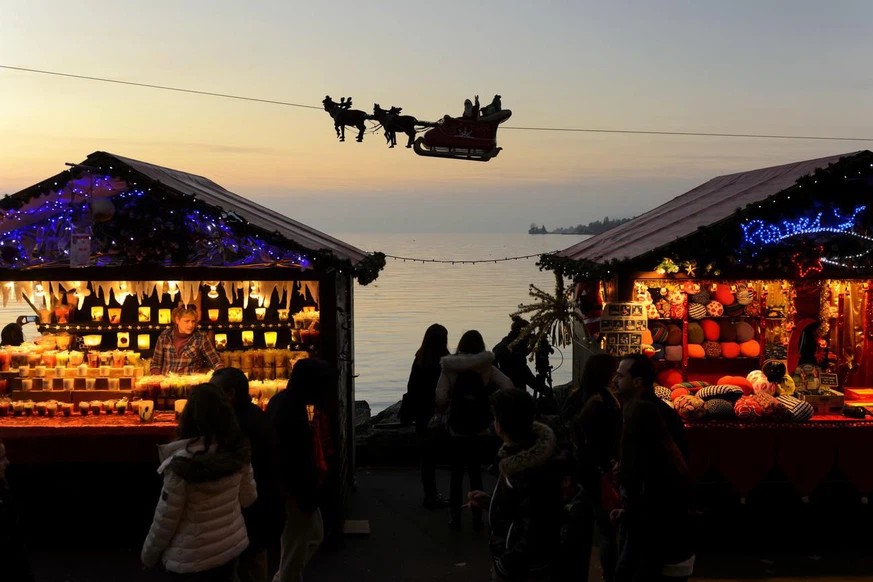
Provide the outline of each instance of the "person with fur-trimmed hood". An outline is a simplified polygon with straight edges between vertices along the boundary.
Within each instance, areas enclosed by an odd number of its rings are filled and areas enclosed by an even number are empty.
[[[470,492],[469,499],[471,507],[489,507],[490,549],[493,561],[491,582],[515,581],[546,582],[552,579],[551,571],[554,556],[559,544],[561,500],[561,474],[554,461],[556,438],[549,426],[534,421],[534,400],[527,392],[515,389],[498,391],[493,394],[491,400],[495,418],[495,430],[504,443],[498,453],[499,477],[491,496],[482,491]]]

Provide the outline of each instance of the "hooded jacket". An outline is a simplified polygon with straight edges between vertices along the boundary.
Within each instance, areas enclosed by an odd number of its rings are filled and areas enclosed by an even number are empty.
[[[476,354],[466,354],[462,353],[444,356],[440,361],[441,367],[441,372],[437,385],[435,394],[437,410],[444,412],[448,406],[451,399],[451,392],[459,372],[470,370],[479,373],[483,382],[492,391],[503,389],[511,389],[515,387],[511,380],[493,365],[494,357],[493,352],[484,351]]]
[[[553,461],[557,438],[548,426],[536,421],[533,426],[533,438],[529,443],[517,445],[504,444],[498,452],[500,474],[493,493],[489,510],[490,547],[495,569],[501,577],[512,580],[523,579],[530,573],[547,571],[559,543],[560,515],[561,507],[560,474]]]
[[[218,452],[214,444],[207,450],[198,438],[174,441],[159,448],[161,463],[157,472],[163,476],[164,483],[151,526],[141,552],[142,563],[153,567],[161,558],[167,571],[179,573],[201,572],[223,565],[237,557],[249,544],[241,509],[252,504],[257,496],[252,468],[247,457],[239,452]]]

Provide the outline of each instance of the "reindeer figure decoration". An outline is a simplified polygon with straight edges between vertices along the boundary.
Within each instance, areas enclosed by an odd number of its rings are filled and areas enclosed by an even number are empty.
[[[330,114],[333,119],[336,132],[339,141],[345,142],[345,126],[356,127],[359,131],[355,141],[362,142],[364,133],[366,129],[365,121],[372,118],[363,111],[351,109],[352,99],[341,98],[340,104],[333,101],[330,96],[326,96],[323,102],[324,109]]]
[[[414,116],[406,115],[400,115],[402,108],[398,107],[392,107],[388,110],[382,109],[379,104],[374,104],[373,114],[370,119],[376,120],[382,125],[389,148],[393,148],[397,145],[396,133],[400,132],[407,135],[408,139],[407,148],[411,148],[415,140],[417,130],[417,126],[422,127],[432,127],[433,124],[418,121]]]

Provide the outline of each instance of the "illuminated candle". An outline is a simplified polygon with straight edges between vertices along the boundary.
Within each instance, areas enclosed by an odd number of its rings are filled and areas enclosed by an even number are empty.
[[[219,315],[219,310],[217,309],[209,309],[208,312],[208,317],[210,321],[214,322],[218,321]]]
[[[66,350],[69,348],[71,341],[71,335],[63,333],[56,336],[57,346],[59,350]]]
[[[260,321],[264,321],[266,313],[266,308],[262,307],[259,307],[255,309],[256,320]]]
[[[252,330],[242,330],[242,342],[243,346],[248,347],[252,346],[254,342],[254,334]]]
[[[171,309],[158,309],[158,324],[169,324],[171,321]]]
[[[151,308],[147,306],[142,306],[138,308],[138,322],[150,322],[151,318]]]
[[[277,332],[273,331],[265,331],[264,334],[265,346],[268,348],[273,348],[276,346],[277,336]]]
[[[103,306],[91,306],[91,318],[93,322],[99,322],[103,320],[104,310]]]
[[[287,309],[278,309],[277,312],[279,321],[283,322],[287,322],[289,319],[289,310]]]
[[[129,332],[117,332],[117,346],[120,348],[127,348],[129,345]]]
[[[86,347],[93,348],[97,347],[101,344],[102,340],[102,335],[92,334],[94,335],[87,335],[83,336],[83,340],[86,346]]]
[[[112,324],[119,324],[121,321],[121,308],[108,308],[109,322]]]
[[[77,376],[81,377],[85,377],[87,374],[88,369],[88,365],[83,363],[84,364],[81,364],[76,368]]]
[[[137,345],[138,349],[143,350],[148,350],[150,347],[150,336],[147,334],[139,334],[137,337]]]
[[[215,345],[218,350],[224,350],[227,346],[227,335],[223,333],[217,333],[214,337]]]
[[[243,312],[242,308],[238,307],[229,307],[228,310],[228,321],[233,323],[237,323],[242,322],[242,318]]]

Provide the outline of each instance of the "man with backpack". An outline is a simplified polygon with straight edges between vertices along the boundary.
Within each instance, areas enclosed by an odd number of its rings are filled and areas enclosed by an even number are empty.
[[[484,340],[478,331],[471,330],[464,333],[459,341],[456,353],[441,358],[441,371],[436,390],[436,405],[439,412],[446,414],[449,437],[449,454],[451,471],[449,508],[450,512],[449,528],[459,530],[462,501],[462,490],[464,474],[469,474],[470,490],[482,490],[481,460],[485,455],[484,446],[490,441],[489,432],[492,420],[489,398],[494,391],[501,389],[515,389],[510,379],[492,365],[494,354],[485,350]],[[478,531],[483,528],[482,511],[480,507],[472,512],[472,527]]]

